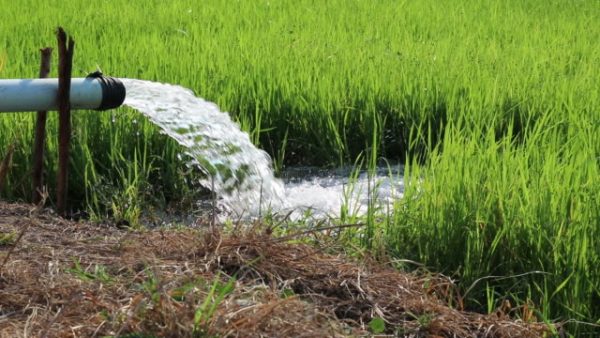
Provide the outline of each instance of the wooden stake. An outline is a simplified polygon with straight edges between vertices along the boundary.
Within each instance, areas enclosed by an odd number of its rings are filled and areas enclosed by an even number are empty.
[[[34,204],[38,204],[42,201],[43,191],[44,191],[43,172],[45,140],[46,135],[45,131],[47,115],[47,111],[38,111],[37,116],[36,129],[35,133],[33,155],[32,184],[32,201]],[[50,65],[52,50],[49,46],[40,50],[41,54],[41,61],[39,74],[39,78],[47,78],[50,71]]]
[[[12,159],[15,147],[14,143],[10,145],[9,146],[3,160],[0,163],[0,192],[4,187],[5,181],[12,164]]]
[[[66,216],[66,209],[69,157],[69,147],[71,132],[70,109],[70,98],[71,76],[74,47],[74,41],[69,36],[67,44],[67,34],[60,26],[57,31],[57,36],[59,52],[59,74],[58,97],[59,119],[59,143],[58,166],[57,189],[57,210],[60,215]]]

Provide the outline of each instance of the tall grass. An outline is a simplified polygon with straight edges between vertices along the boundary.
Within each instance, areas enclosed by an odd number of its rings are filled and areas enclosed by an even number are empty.
[[[586,117],[578,121],[574,119],[563,123],[539,122],[520,144],[508,137],[498,140],[493,130],[483,131],[480,139],[453,127],[449,128],[443,142],[443,150],[435,150],[425,168],[414,164],[407,169],[407,188],[405,197],[395,208],[394,221],[385,228],[388,248],[398,255],[420,261],[448,273],[460,276],[460,282],[471,298],[483,300],[489,287],[511,293],[511,301],[533,301],[546,319],[573,318],[597,323],[600,315],[600,248],[598,240],[600,233],[600,153],[599,126],[590,128]],[[564,134],[565,128],[571,130],[567,139]]]
[[[524,119],[521,112],[529,107],[539,107],[538,115],[550,106],[563,104],[583,113],[598,106],[598,97],[587,97],[596,85],[598,54],[597,4],[585,1],[567,4],[561,1],[495,2],[483,5],[471,0],[457,3],[378,1],[331,1],[321,4],[301,0],[292,5],[284,1],[228,2],[213,0],[201,2],[132,1],[125,3],[106,1],[77,2],[25,1],[16,6],[9,3],[3,4],[0,50],[7,55],[2,77],[22,77],[36,73],[37,48],[53,42],[52,32],[57,24],[63,24],[78,41],[75,74],[84,75],[97,67],[113,75],[177,83],[189,87],[233,114],[264,148],[274,154],[280,153],[281,141],[287,132],[287,162],[326,164],[352,163],[355,156],[371,143],[375,116],[385,122],[378,140],[386,156],[404,158],[410,131],[415,125],[420,132],[416,150],[440,138],[445,122],[467,113],[473,125],[488,123],[494,116],[499,129],[513,116]],[[425,136],[429,127],[436,132]]]
[[[379,225],[373,214],[369,214],[369,234],[380,237],[392,254],[415,259],[448,273],[458,273],[466,291],[488,309],[490,294],[512,292],[515,298],[531,298],[547,318],[576,318],[597,323],[600,317],[599,232],[600,104],[600,7],[597,1],[474,1],[375,1],[345,0],[168,1],[0,1],[0,78],[31,77],[37,73],[37,49],[53,43],[54,27],[62,24],[76,39],[74,74],[82,76],[98,67],[110,75],[182,84],[231,113],[256,143],[272,154],[278,166],[297,164],[339,165],[353,162],[360,153],[366,152],[371,163],[381,156],[407,162],[407,194]],[[112,113],[76,112],[70,196],[97,211],[135,205],[133,210],[111,210],[130,214],[149,200],[164,204],[182,199],[191,188],[181,173],[186,170],[177,157],[180,149],[134,112],[122,108]],[[29,170],[33,115],[9,114],[0,117],[0,146],[17,143],[13,168],[2,196],[18,200],[30,195]],[[56,120],[50,119],[49,153],[56,152]],[[53,185],[55,158],[48,156],[48,183]],[[490,278],[474,283],[482,276],[518,276],[507,279]]]

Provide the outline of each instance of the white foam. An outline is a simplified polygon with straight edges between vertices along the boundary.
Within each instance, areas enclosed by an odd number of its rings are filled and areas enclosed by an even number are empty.
[[[353,181],[348,178],[353,174],[349,168],[335,171],[324,171],[312,168],[296,168],[286,173],[286,185],[274,175],[269,155],[252,144],[247,133],[241,131],[237,124],[214,104],[195,96],[191,90],[175,85],[132,79],[121,79],[128,90],[124,104],[138,110],[184,147],[191,159],[189,164],[200,167],[208,176],[199,182],[216,193],[219,207],[228,216],[256,216],[268,210],[281,214],[290,213],[294,219],[309,215],[319,217],[339,217],[345,205],[351,215],[365,213],[368,206],[380,206],[391,203],[402,196],[403,183],[400,177],[401,168],[397,167],[391,171],[386,167],[371,175],[361,174]]]
[[[156,124],[168,135],[184,146],[188,155],[192,158],[191,164],[199,166],[207,173],[212,173],[200,182],[204,186],[216,192],[219,197],[220,208],[239,214],[254,214],[265,204],[277,209],[283,204],[284,192],[283,182],[273,175],[270,158],[267,153],[255,147],[251,142],[248,135],[240,130],[239,126],[231,120],[228,114],[220,111],[215,104],[195,96],[191,90],[179,86],[135,79],[122,79],[127,91],[127,96],[124,104],[138,110]]]

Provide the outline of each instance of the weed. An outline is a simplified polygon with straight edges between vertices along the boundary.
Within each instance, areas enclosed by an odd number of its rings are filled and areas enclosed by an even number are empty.
[[[17,235],[17,233],[13,231],[13,232],[4,233],[0,233],[0,246],[7,246],[12,245],[15,243]]]
[[[234,290],[235,284],[235,279],[231,278],[225,283],[221,282],[220,278],[217,277],[212,283],[204,301],[196,310],[194,316],[194,336],[203,337],[206,333],[206,326],[212,318],[217,308],[224,298]]]
[[[106,266],[95,264],[91,270],[91,266],[87,268],[83,268],[77,258],[73,258],[73,267],[65,270],[68,272],[76,276],[80,279],[84,281],[98,281],[102,283],[112,283],[113,279],[106,270]]]

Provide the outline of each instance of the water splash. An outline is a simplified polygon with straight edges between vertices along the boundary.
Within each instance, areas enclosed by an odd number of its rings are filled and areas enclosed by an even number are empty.
[[[232,121],[227,113],[221,112],[215,104],[196,97],[192,91],[180,86],[133,79],[121,79],[128,90],[124,104],[138,110],[184,147],[186,154],[190,156],[190,164],[201,168],[207,175],[200,183],[217,194],[220,208],[226,212],[220,216],[235,215],[256,216],[267,209],[283,215],[290,213],[290,218],[297,219],[304,217],[308,214],[312,217],[339,217],[343,207],[354,215],[364,214],[369,205],[379,207],[389,205],[402,196],[404,187],[401,177],[402,167],[384,168],[371,175],[363,173],[350,180],[352,168],[327,171],[311,168],[297,168],[286,172],[286,185],[274,176],[269,155],[254,146],[246,133],[241,131],[238,125]]]
[[[271,165],[271,160],[267,153],[255,147],[251,142],[248,135],[240,130],[239,126],[231,120],[228,114],[220,111],[215,104],[196,97],[192,91],[180,86],[133,79],[121,79],[127,90],[127,96],[124,104],[138,110],[184,147],[186,153],[192,159],[190,163],[200,167],[208,176],[199,183],[215,192],[219,198],[219,207],[238,214],[257,214],[261,209],[270,208],[278,209],[283,205],[285,193],[282,181],[275,177]]]
[[[319,220],[325,218],[339,218],[344,208],[347,216],[358,216],[366,214],[369,205],[385,213],[393,204],[404,195],[403,169],[402,165],[392,165],[379,168],[370,174],[365,171],[357,173],[351,167],[328,170],[309,167],[290,168],[284,172],[284,178],[286,189],[286,203],[280,213],[291,213],[289,219],[301,219],[307,217]]]

